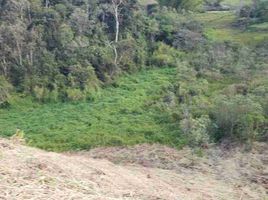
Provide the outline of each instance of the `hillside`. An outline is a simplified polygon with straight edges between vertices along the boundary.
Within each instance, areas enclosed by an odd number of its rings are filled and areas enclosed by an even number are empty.
[[[78,200],[82,199],[177,200],[268,200],[268,4],[266,0],[0,0],[0,200]]]
[[[0,2],[0,137],[9,137],[18,132],[23,133],[28,145],[55,152],[87,150],[98,147],[133,145],[145,143],[158,143],[179,149],[187,145],[198,148],[208,144],[228,139],[234,142],[240,142],[249,146],[255,141],[267,141],[268,119],[268,62],[267,17],[266,12],[268,4],[260,0],[245,4],[239,11],[228,1],[221,2],[231,7],[223,12],[218,0],[204,1],[187,0],[175,1],[160,0],[159,4],[145,9],[144,5],[154,1],[118,1],[102,0],[91,1],[53,0],[47,1],[11,0]],[[239,1],[234,1],[235,7],[240,6]],[[207,6],[217,11],[204,10]]]
[[[20,145],[15,139],[11,141],[0,139],[0,199],[6,200],[49,199],[97,199],[101,200],[110,199],[136,199],[153,200],[160,199],[175,200],[179,199],[190,200],[204,199],[209,200],[225,199],[234,200],[240,199],[249,200],[261,200],[265,199],[265,186],[267,190],[267,145],[263,144],[256,144],[253,153],[240,153],[236,150],[230,152],[226,154],[222,151],[214,149],[207,152],[208,157],[200,158],[191,156],[189,150],[178,151],[157,145],[155,146],[144,145],[130,149],[96,149],[92,153],[97,157],[103,153],[108,156],[110,151],[114,157],[121,155],[121,165],[115,164],[105,160],[93,159],[91,152],[79,154],[59,154],[47,152],[32,148]],[[127,153],[131,153],[132,159],[128,160],[123,164],[123,160],[124,154],[127,159]],[[133,162],[134,158],[144,160],[144,164]],[[170,166],[171,162],[178,163],[169,169],[160,169]],[[150,167],[144,167],[146,162],[153,165]],[[162,162],[162,166],[156,165],[158,161]],[[165,157],[163,161],[161,155]]]
[[[162,98],[168,88],[172,83],[176,75],[176,69],[172,68],[161,68],[163,69],[144,70],[140,72],[120,78],[115,87],[111,86],[100,90],[93,101],[72,103],[65,103],[41,105],[37,104],[28,106],[23,103],[19,103],[16,107],[6,110],[0,110],[0,135],[11,137],[17,128],[24,130],[28,143],[36,147],[48,150],[58,151],[89,149],[98,146],[123,145],[132,145],[138,143],[150,142],[154,141],[179,146],[183,141],[179,143],[177,131],[170,128],[177,125],[172,121],[167,121],[167,115],[159,116],[159,109],[155,101]]]

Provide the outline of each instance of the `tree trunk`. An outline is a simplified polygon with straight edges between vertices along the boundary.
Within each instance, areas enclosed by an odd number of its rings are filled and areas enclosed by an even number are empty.
[[[2,68],[4,76],[7,77],[7,64],[4,56],[2,59]]]
[[[237,11],[238,17],[241,10],[244,6],[244,0],[240,0],[239,6]]]
[[[115,14],[116,24],[116,28],[115,43],[119,42],[118,41],[119,33],[120,24],[119,24],[118,9],[118,5],[115,10]]]
[[[113,45],[114,54],[115,56],[114,60],[114,64],[117,65],[118,54],[117,49],[115,45]]]
[[[118,53],[117,48],[117,44],[119,40],[120,23],[119,20],[120,10],[119,6],[123,3],[122,0],[112,0],[112,4],[114,13],[112,14],[114,14],[115,22],[116,22],[115,27],[115,38],[113,46],[114,56],[115,56],[114,61],[115,66],[117,67]]]
[[[45,7],[48,8],[49,6],[49,2],[50,4],[49,0],[45,0]]]
[[[18,41],[16,41],[17,48],[19,60],[19,63],[22,67],[22,54],[21,47]]]
[[[240,9],[242,9],[244,5],[244,0],[240,0]]]
[[[115,43],[117,43],[119,39],[120,24],[119,19],[119,6],[120,6],[122,2],[121,0],[118,2],[117,2],[114,0],[112,1],[113,5],[114,15],[116,23],[115,30],[116,28],[115,39]]]
[[[30,4],[27,4],[27,5],[28,19],[30,23],[32,23],[31,10]]]

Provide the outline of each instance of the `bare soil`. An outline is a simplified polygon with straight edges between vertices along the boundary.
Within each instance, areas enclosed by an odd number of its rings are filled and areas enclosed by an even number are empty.
[[[263,200],[267,199],[268,181],[268,151],[267,144],[256,144],[252,152],[241,152],[241,149],[223,150],[219,148],[211,148],[205,151],[203,157],[197,157],[189,148],[179,151],[159,145],[141,145],[125,148],[101,148],[86,152],[62,154],[47,152],[22,145],[15,141],[0,139],[0,200],[26,200],[30,199],[47,200],[65,200],[97,199],[101,200],[116,199],[162,200],[215,200],[238,200],[242,199]]]

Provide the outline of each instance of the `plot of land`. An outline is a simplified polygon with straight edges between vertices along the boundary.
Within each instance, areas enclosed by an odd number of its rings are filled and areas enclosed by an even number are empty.
[[[198,200],[202,199],[209,200],[221,200],[225,199],[232,200],[261,200],[265,199],[265,188],[267,185],[267,178],[262,174],[267,168],[264,162],[267,162],[267,146],[259,144],[254,153],[241,153],[234,151],[221,156],[222,151],[216,150],[212,150],[213,153],[207,158],[197,158],[192,156],[188,150],[178,151],[166,147],[156,146],[138,146],[131,149],[109,149],[95,150],[96,155],[106,152],[109,156],[109,152],[113,151],[113,157],[120,156],[122,162],[126,161],[125,165],[117,165],[105,160],[98,160],[94,159],[87,154],[75,155],[65,155],[45,152],[36,149],[23,146],[6,140],[0,139],[0,199],[9,200],[15,199],[20,200],[36,199],[41,200],[69,199],[76,200],[86,199],[107,200],[105,199],[154,200],[158,199],[167,200]],[[139,163],[130,165],[129,161],[134,161],[140,159],[152,164],[150,168],[141,166]],[[168,166],[171,162],[178,163],[168,170],[162,169],[153,164],[158,162]],[[127,158],[128,153],[132,153],[132,159]],[[165,161],[161,160],[161,155],[165,155]],[[141,147],[142,152],[137,153]],[[144,157],[140,157],[142,153]]]

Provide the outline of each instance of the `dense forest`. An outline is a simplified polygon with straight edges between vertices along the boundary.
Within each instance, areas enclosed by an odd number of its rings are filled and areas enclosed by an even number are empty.
[[[5,137],[24,132],[29,144],[40,148],[58,151],[82,149],[87,149],[97,146],[130,145],[140,143],[160,143],[170,145],[178,148],[187,145],[201,148],[211,142],[220,142],[226,140],[241,142],[250,146],[254,140],[268,140],[268,0],[239,1],[235,4],[219,0],[161,0],[157,1],[119,0],[0,0],[0,134]]]

